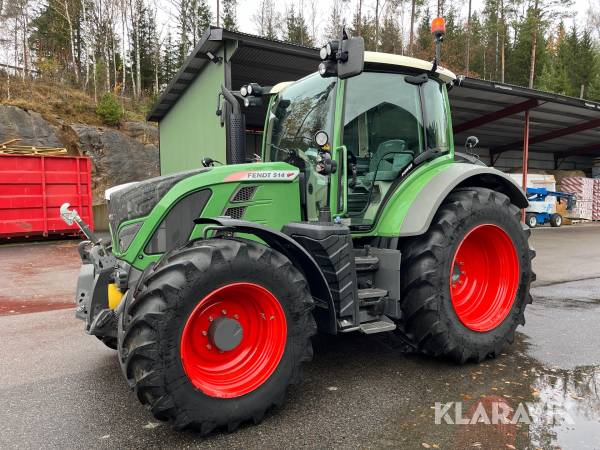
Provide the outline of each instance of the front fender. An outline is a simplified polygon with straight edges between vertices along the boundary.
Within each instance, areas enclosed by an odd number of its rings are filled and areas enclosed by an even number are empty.
[[[520,186],[508,175],[494,168],[466,163],[456,162],[448,165],[442,170],[435,174],[421,189],[410,204],[404,216],[394,215],[394,210],[401,207],[404,200],[400,197],[396,197],[386,205],[381,219],[385,224],[385,229],[399,230],[399,237],[421,235],[427,231],[435,214],[444,200],[454,188],[470,186],[475,187],[486,187],[503,193],[509,197],[512,203],[521,208],[528,207],[528,200]]]

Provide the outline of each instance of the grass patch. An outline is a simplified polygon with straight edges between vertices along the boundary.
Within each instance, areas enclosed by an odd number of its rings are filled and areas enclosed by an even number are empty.
[[[72,123],[81,123],[99,126],[107,126],[97,112],[98,103],[94,101],[94,96],[88,92],[68,86],[68,85],[40,78],[23,80],[19,77],[11,76],[9,81],[5,72],[0,72],[0,103],[19,107],[23,109],[35,111],[41,114],[46,120],[56,124],[61,122]],[[124,111],[123,120],[144,121],[147,112],[151,106],[151,98],[142,98],[137,101],[127,98],[115,96],[116,100],[120,103]],[[99,103],[103,93],[99,93],[97,97]]]

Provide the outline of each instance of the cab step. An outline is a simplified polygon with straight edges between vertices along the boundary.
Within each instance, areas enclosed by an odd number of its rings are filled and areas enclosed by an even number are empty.
[[[361,306],[366,306],[377,303],[387,295],[388,291],[383,289],[377,288],[365,288],[363,289],[358,289],[357,291],[359,302]]]
[[[365,255],[361,256],[355,256],[355,267],[357,272],[369,272],[376,271],[379,267],[379,259],[377,256],[369,255]]]
[[[362,333],[367,334],[374,334],[376,333],[392,331],[396,329],[396,324],[391,321],[392,320],[386,319],[388,320],[382,320],[370,322],[360,324],[359,328]]]

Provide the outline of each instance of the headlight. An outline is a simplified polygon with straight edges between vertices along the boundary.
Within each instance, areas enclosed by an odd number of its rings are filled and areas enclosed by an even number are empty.
[[[143,222],[138,222],[126,225],[121,228],[118,235],[118,247],[120,253],[126,252],[128,248],[134,239],[137,233],[142,226]]]
[[[332,77],[337,75],[337,66],[334,62],[330,61],[323,61],[319,64],[318,68],[319,74],[323,77]]]
[[[328,55],[328,52],[326,46],[322,46],[320,50],[320,56],[321,60],[323,60],[327,59]]]

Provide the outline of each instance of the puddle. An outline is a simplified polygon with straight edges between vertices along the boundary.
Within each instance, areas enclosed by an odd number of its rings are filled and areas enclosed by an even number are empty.
[[[408,409],[404,407],[394,410],[385,426],[371,435],[374,447],[462,449],[600,449],[600,367],[596,365],[562,369],[546,366],[530,356],[530,346],[523,335],[519,335],[516,343],[499,358],[465,366],[446,366],[414,356],[407,358],[426,369],[421,371],[422,380],[413,381],[415,394],[410,397]]]
[[[600,367],[581,367],[574,370],[552,370],[542,374],[533,382],[533,387],[538,394],[538,401],[533,404],[533,414],[538,417],[530,426],[530,441],[534,446],[542,448],[562,448],[569,449],[600,448]]]
[[[593,278],[581,280],[534,287],[531,289],[531,293],[535,299],[541,299],[547,302],[552,302],[553,306],[572,307],[587,307],[589,304],[596,305],[600,304],[600,278]]]
[[[54,301],[45,299],[25,300],[10,300],[0,297],[0,316],[24,314],[49,311],[53,310],[74,308],[74,302],[72,301],[64,302],[66,301]]]

